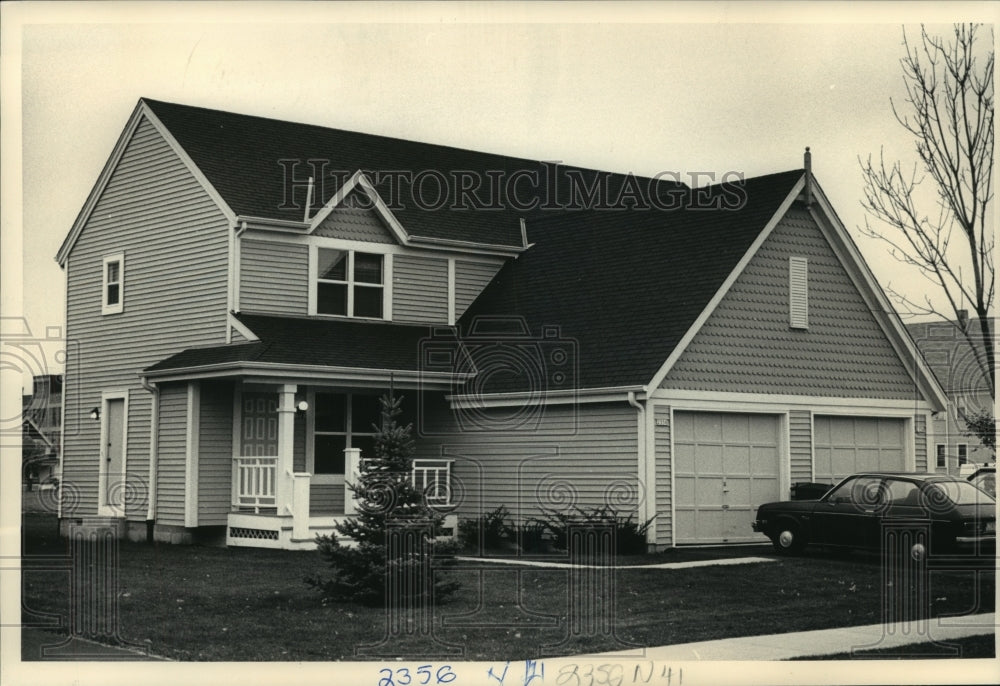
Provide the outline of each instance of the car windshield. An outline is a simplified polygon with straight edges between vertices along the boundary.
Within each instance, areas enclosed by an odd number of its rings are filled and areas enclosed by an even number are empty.
[[[994,498],[967,481],[954,480],[956,481],[937,481],[927,487],[928,496],[933,500],[940,498],[942,494],[956,504],[961,505],[983,503],[995,503]]]
[[[994,496],[996,491],[995,484],[995,472],[981,472],[970,479],[970,483],[979,488]]]

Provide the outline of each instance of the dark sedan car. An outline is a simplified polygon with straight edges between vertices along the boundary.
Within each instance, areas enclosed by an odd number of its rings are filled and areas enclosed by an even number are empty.
[[[928,532],[926,540],[931,552],[954,552],[964,550],[995,549],[996,500],[964,479],[946,475],[898,473],[862,473],[847,477],[818,500],[765,503],[759,507],[752,529],[769,536],[778,552],[795,552],[810,544],[856,548],[880,549],[884,530],[889,527]],[[926,553],[926,547],[922,547],[913,554]]]

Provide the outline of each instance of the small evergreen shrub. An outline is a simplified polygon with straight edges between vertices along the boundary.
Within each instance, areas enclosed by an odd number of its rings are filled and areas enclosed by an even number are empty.
[[[318,574],[307,577],[304,581],[319,592],[323,601],[347,601],[370,605],[383,604],[389,596],[389,586],[393,585],[391,598],[401,603],[410,604],[416,601],[443,601],[459,587],[458,583],[430,570],[453,562],[455,545],[434,539],[441,529],[443,516],[428,506],[423,494],[414,488],[410,478],[414,448],[412,425],[400,426],[395,419],[401,412],[401,398],[394,398],[391,393],[381,398],[381,421],[376,433],[374,458],[362,461],[358,482],[348,485],[358,500],[358,514],[337,525],[335,535],[317,535],[317,550],[331,570],[328,576]],[[357,545],[349,547],[340,541],[337,535],[355,540]],[[390,545],[389,532],[398,537],[401,545]]]

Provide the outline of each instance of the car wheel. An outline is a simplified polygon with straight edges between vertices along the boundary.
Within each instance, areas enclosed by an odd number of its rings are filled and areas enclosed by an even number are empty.
[[[799,526],[792,522],[782,522],[776,528],[771,540],[776,551],[782,554],[787,554],[796,553],[802,550],[806,542]]]

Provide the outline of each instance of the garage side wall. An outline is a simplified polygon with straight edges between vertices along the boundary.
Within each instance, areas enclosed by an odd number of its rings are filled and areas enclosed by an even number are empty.
[[[640,496],[637,459],[638,431],[637,412],[625,402],[545,406],[535,422],[514,420],[512,408],[477,410],[474,425],[448,408],[442,397],[422,407],[421,434],[417,441],[417,458],[444,458],[453,460],[453,495],[460,518],[478,516],[502,505],[518,520],[540,516],[547,512],[570,512],[574,506],[587,509],[609,505],[626,514],[638,510]],[[490,431],[483,428],[508,428]]]

